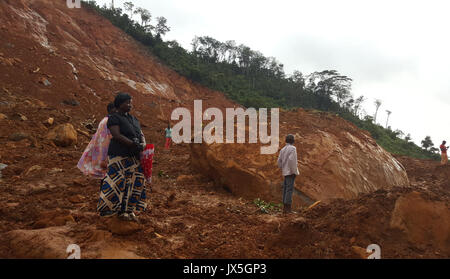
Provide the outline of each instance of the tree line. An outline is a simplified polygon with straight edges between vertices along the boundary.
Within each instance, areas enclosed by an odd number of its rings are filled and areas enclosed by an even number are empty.
[[[247,107],[262,108],[281,107],[287,110],[299,108],[318,110],[336,114],[353,123],[360,128],[369,131],[373,138],[384,148],[391,153],[406,155],[419,158],[432,158],[438,160],[439,156],[430,148],[421,148],[411,141],[410,135],[404,136],[403,132],[398,130],[392,131],[388,124],[389,117],[392,112],[387,110],[388,118],[385,128],[377,124],[376,119],[382,101],[376,100],[376,111],[373,117],[368,115],[361,106],[366,99],[362,96],[354,97],[351,91],[353,79],[334,70],[326,70],[314,72],[307,75],[298,70],[289,75],[285,73],[283,64],[274,57],[265,57],[262,53],[242,44],[238,44],[232,40],[222,42],[208,36],[195,37],[191,42],[192,50],[186,50],[176,41],[165,41],[161,38],[170,31],[165,18],[161,16],[156,18],[156,24],[153,24],[151,11],[136,6],[131,2],[125,2],[124,9],[104,6],[100,8],[95,1],[84,1],[83,4],[89,9],[95,11],[109,20],[115,25],[144,45],[163,62],[181,75],[212,89],[223,92],[231,99]],[[136,14],[140,20],[132,20]]]

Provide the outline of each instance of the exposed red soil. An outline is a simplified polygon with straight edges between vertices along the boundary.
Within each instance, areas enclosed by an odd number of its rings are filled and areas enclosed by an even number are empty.
[[[189,81],[163,66],[145,52],[143,48],[104,19],[84,10],[72,11],[65,9],[62,3],[6,0],[0,3],[0,16],[5,25],[0,30],[0,37],[5,38],[0,44],[0,93],[0,112],[8,118],[0,120],[0,162],[9,165],[2,172],[0,183],[0,258],[25,258],[62,257],[68,244],[75,243],[81,247],[82,258],[359,258],[352,246],[366,248],[372,242],[381,246],[383,258],[450,258],[448,247],[440,247],[430,243],[410,243],[404,232],[390,228],[390,220],[397,198],[416,190],[428,201],[449,203],[450,166],[439,166],[438,162],[396,157],[406,167],[411,187],[381,190],[349,200],[336,200],[318,205],[312,209],[287,216],[276,213],[264,214],[251,201],[234,196],[195,171],[190,164],[190,150],[187,144],[174,145],[169,152],[163,151],[164,140],[163,134],[168,114],[175,106],[191,107],[194,99],[204,99],[204,105],[222,108],[236,105],[221,94],[204,88]],[[75,166],[92,134],[85,124],[91,122],[96,126],[104,115],[106,105],[118,90],[128,91],[133,95],[135,107],[133,112],[143,124],[143,131],[148,141],[156,144],[156,150],[153,182],[148,190],[149,210],[140,215],[141,223],[137,231],[126,235],[111,233],[112,222],[98,216],[95,211],[98,198],[99,182],[83,176]],[[62,46],[68,39],[60,29],[66,30],[96,57],[102,57],[133,79],[142,80],[139,76],[150,76],[173,89],[172,93],[143,94],[122,82],[108,81],[89,65],[84,63]],[[45,17],[51,24],[47,25],[50,43],[58,48],[53,54],[33,40],[28,33],[11,26],[20,19],[9,11],[11,6],[17,9],[29,7]],[[67,123],[88,134],[79,133],[77,145],[61,148],[44,138],[51,126],[43,124],[50,116],[56,121],[52,126]],[[78,80],[74,80],[71,68],[62,57],[67,57],[77,62]],[[64,12],[88,35],[82,36],[58,10]],[[61,102],[74,99],[80,105],[72,106]],[[52,85],[47,87],[39,81],[49,79]]]

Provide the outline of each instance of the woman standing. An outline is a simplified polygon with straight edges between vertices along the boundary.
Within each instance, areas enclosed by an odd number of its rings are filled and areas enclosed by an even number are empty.
[[[147,205],[145,204],[146,194],[145,181],[142,167],[140,163],[140,153],[143,149],[145,145],[145,139],[138,120],[130,114],[132,107],[130,94],[125,93],[119,93],[113,102],[118,112],[109,117],[107,125],[112,135],[112,138],[108,150],[108,161],[107,173],[101,188],[99,201],[97,208],[101,216],[110,216],[118,214],[121,219],[131,221],[138,221],[134,211],[144,211]]]

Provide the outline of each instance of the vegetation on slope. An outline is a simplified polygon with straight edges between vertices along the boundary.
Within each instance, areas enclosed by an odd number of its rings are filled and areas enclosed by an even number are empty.
[[[376,123],[376,118],[366,114],[362,108],[362,104],[365,100],[364,96],[354,97],[351,92],[352,79],[333,70],[325,70],[306,75],[299,71],[295,71],[289,76],[284,72],[283,65],[273,57],[267,57],[245,45],[237,45],[235,41],[221,42],[207,36],[194,38],[192,44],[192,50],[188,51],[182,47],[175,41],[165,41],[161,38],[171,29],[166,26],[167,20],[163,17],[157,17],[157,25],[150,25],[152,16],[148,10],[140,8],[134,9],[132,2],[125,3],[125,9],[128,13],[119,8],[99,7],[95,1],[82,2],[88,8],[107,18],[113,24],[147,47],[150,51],[167,65],[180,74],[211,89],[223,92],[231,99],[247,107],[263,108],[278,107],[286,109],[304,108],[325,111],[336,114],[353,123],[360,128],[369,131],[378,144],[391,153],[409,156],[424,159],[439,159],[438,150],[434,148],[430,138],[424,140],[421,148],[412,142],[410,135],[406,135],[400,130],[392,131],[390,127],[383,127]],[[141,23],[132,19],[133,14],[140,15]],[[377,112],[382,102],[377,99],[376,104]]]

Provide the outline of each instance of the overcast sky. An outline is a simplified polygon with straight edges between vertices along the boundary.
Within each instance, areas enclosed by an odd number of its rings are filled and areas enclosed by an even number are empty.
[[[224,1],[190,0],[133,0],[134,5],[150,10],[153,18],[164,16],[171,30],[163,39],[177,41],[185,48],[190,50],[193,36],[210,36],[220,41],[233,40],[238,44],[244,44],[268,57],[272,56],[285,66],[285,73],[290,74],[296,69],[305,74],[332,68],[353,79],[353,96],[366,96],[364,108],[368,114],[373,115],[375,111],[374,99],[383,101],[378,114],[377,122],[385,126],[387,110],[393,111],[388,123],[391,127],[411,134],[417,145],[426,135],[430,135],[436,147],[445,139],[450,143],[450,37],[448,29],[450,25],[450,1],[410,1],[316,0],[312,1],[294,0],[230,0]],[[115,7],[123,7],[124,0],[115,0]],[[111,0],[99,0],[100,4],[106,3],[111,4]]]

